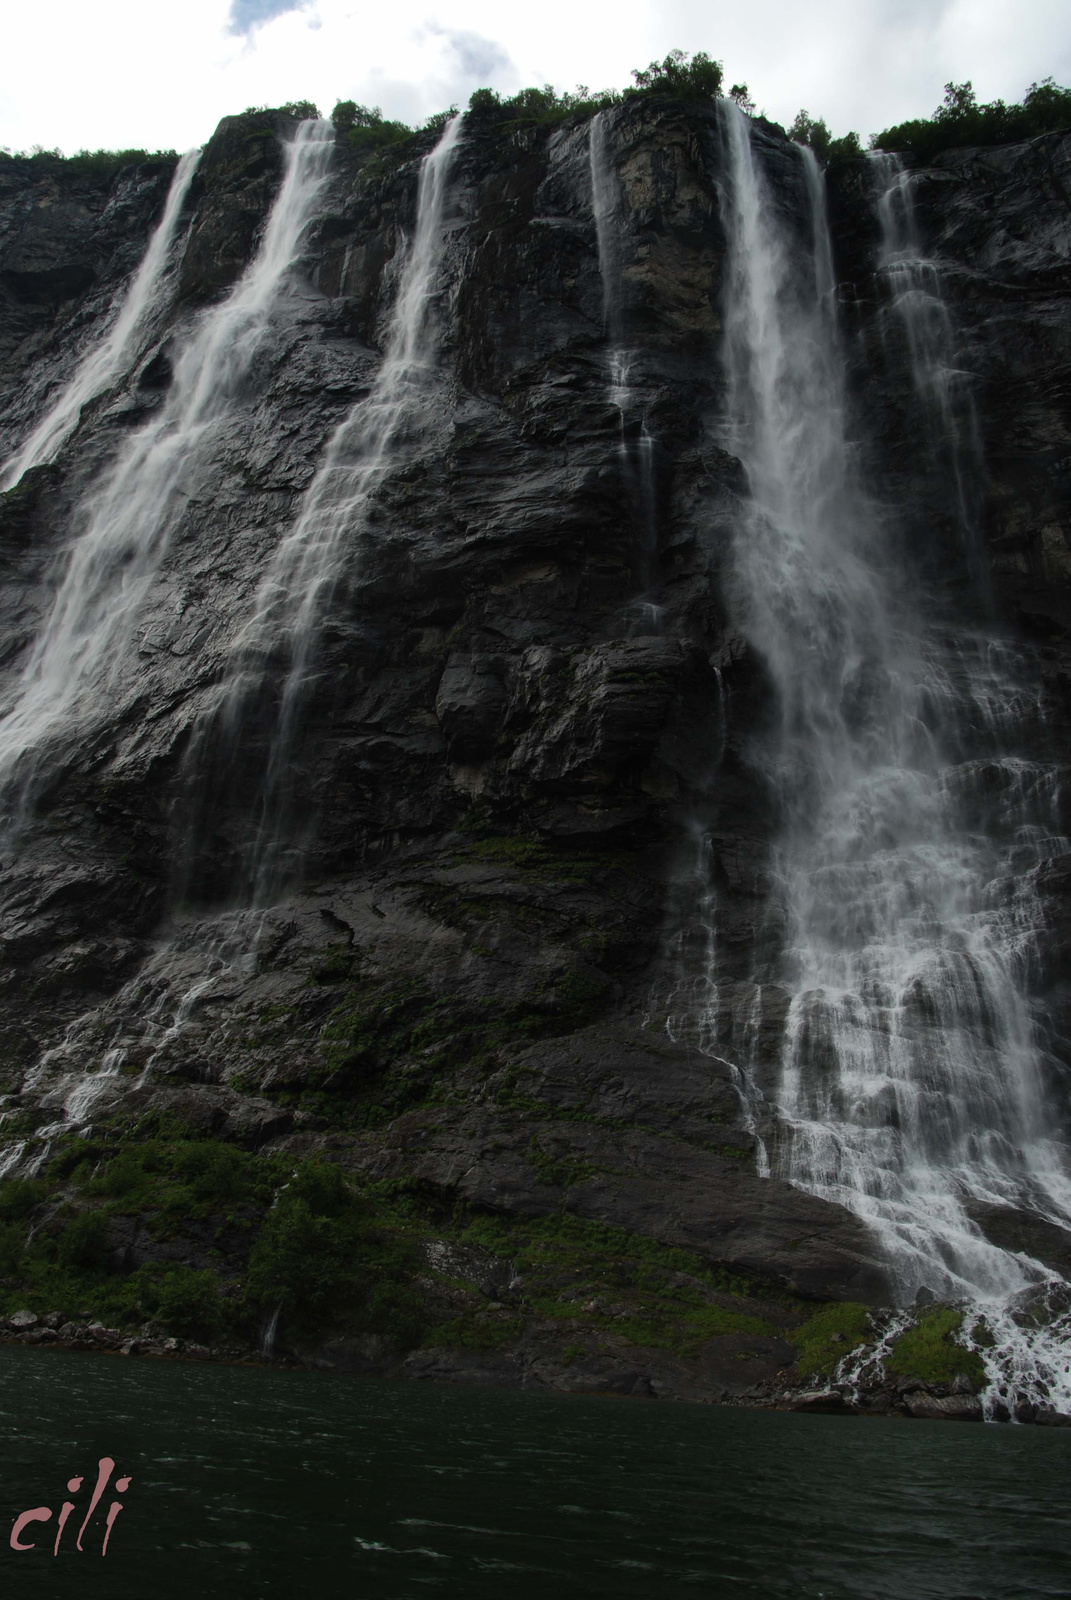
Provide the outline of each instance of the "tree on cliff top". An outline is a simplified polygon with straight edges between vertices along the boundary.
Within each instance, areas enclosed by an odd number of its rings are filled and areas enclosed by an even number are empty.
[[[412,130],[404,123],[384,118],[380,107],[367,107],[350,100],[337,102],[331,114],[331,120],[337,130],[346,136],[347,145],[359,151],[370,151],[379,147],[392,145],[412,136]]]
[[[821,164],[862,155],[863,151],[858,135],[853,131],[834,139],[824,119],[812,117],[805,109],[801,109],[788,130],[789,137],[797,143],[808,146]]]
[[[873,137],[872,146],[879,150],[911,150],[917,159],[925,161],[947,148],[1003,144],[1025,140],[1049,132],[1071,129],[1071,89],[1058,86],[1051,77],[1030,85],[1021,103],[1008,105],[1001,100],[978,104],[971,80],[960,84],[949,82],[945,87],[944,99],[931,118],[914,119],[894,126]]]
[[[713,60],[706,52],[697,52],[692,56],[679,49],[673,49],[662,62],[652,61],[645,69],[633,69],[632,74],[636,86],[625,90],[626,96],[653,91],[669,93],[683,99],[712,99],[720,95],[724,74],[722,62]]]

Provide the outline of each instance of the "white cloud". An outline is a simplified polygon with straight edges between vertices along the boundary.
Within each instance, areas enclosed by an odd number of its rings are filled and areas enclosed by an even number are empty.
[[[624,86],[632,69],[676,46],[706,50],[724,61],[730,81],[747,81],[759,106],[783,122],[804,105],[839,132],[853,126],[864,135],[907,116],[930,113],[948,80],[972,79],[980,98],[1018,98],[1031,80],[1049,74],[1071,82],[1071,36],[1062,0],[867,0],[636,0],[542,0],[538,6],[503,7],[498,0],[402,0],[379,7],[343,0],[184,0],[181,8],[150,5],[141,0],[53,0],[44,13],[22,6],[7,12],[0,78],[0,144],[11,146],[186,146],[206,140],[220,116],[251,105],[312,97],[327,111],[339,97],[382,106],[385,114],[416,122],[487,84],[508,93],[525,84]]]

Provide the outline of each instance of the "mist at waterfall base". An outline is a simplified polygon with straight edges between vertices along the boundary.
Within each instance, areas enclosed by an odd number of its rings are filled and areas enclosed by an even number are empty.
[[[701,895],[711,927],[698,1033],[738,1063],[743,1104],[772,1173],[857,1213],[879,1237],[900,1304],[933,1297],[968,1305],[967,1334],[990,1371],[989,1414],[1008,1415],[1004,1400],[1021,1392],[1063,1411],[1071,1409],[1071,1308],[1064,1280],[1040,1263],[990,1243],[970,1215],[971,1205],[1025,1206],[1065,1228],[1071,1223],[1071,1189],[1050,1096],[1043,1019],[1033,1014],[1029,990],[1043,918],[1034,878],[1045,857],[1068,850],[1055,822],[1056,771],[1027,654],[971,620],[969,607],[919,603],[909,554],[893,518],[864,483],[852,427],[822,178],[811,152],[801,147],[797,193],[776,199],[762,169],[762,141],[738,107],[724,106],[729,252],[725,336],[728,389],[725,444],[745,465],[750,496],[739,512],[731,588],[736,624],[764,662],[777,696],[776,726],[751,746],[781,817],[771,872],[783,936],[743,997],[724,1000],[719,986],[716,894]],[[973,442],[969,396],[958,396],[949,369],[954,338],[934,267],[919,260],[907,186],[898,166],[875,165],[892,315],[905,326],[919,395],[955,489],[961,564],[974,570],[979,552],[966,484]],[[787,998],[777,1059],[762,1059],[759,1020]],[[671,1018],[671,1032],[695,1028],[695,1017]]]
[[[116,1359],[0,1348],[5,1464],[0,1489],[6,1518],[31,1505],[57,1505],[67,1477],[109,1454],[132,1479],[103,1564],[93,1534],[53,1559],[48,1524],[32,1553],[3,1552],[21,1595],[50,1600],[107,1594],[111,1600],[176,1600],[192,1592],[211,1600],[263,1600],[305,1592],[394,1600],[430,1592],[465,1600],[498,1600],[505,1589],[519,1600],[654,1600],[679,1592],[793,1600],[1033,1600],[1067,1594],[1065,1508],[1071,1433],[813,1417],[664,1403],[650,1404]]]

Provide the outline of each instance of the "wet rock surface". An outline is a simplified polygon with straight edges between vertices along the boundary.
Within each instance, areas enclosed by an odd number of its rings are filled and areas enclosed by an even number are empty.
[[[210,475],[185,508],[120,675],[78,728],[56,730],[40,754],[36,808],[17,850],[0,861],[0,1067],[11,1172],[42,1166],[71,1134],[117,1141],[142,1118],[162,1118],[246,1151],[339,1162],[363,1184],[411,1183],[438,1205],[532,1220],[561,1215],[636,1235],[752,1278],[769,1319],[781,1294],[880,1305],[889,1290],[872,1238],[850,1213],[759,1173],[729,1063],[661,1025],[683,967],[672,885],[682,882],[696,797],[710,810],[725,997],[778,932],[768,915],[769,802],[747,755],[771,708],[761,669],[725,625],[729,528],[743,487],[739,462],[719,444],[722,144],[714,113],[651,97],[610,113],[611,159],[620,188],[621,336],[634,352],[634,404],[655,442],[653,559],[622,452],[622,413],[609,394],[586,124],[510,130],[472,117],[455,165],[439,320],[442,371],[420,432],[400,438],[331,606],[292,778],[305,833],[302,883],[257,917],[230,909],[267,759],[264,730],[279,671],[233,745],[196,739],[268,559],[291,524],[330,433],[374,377],[427,141],[370,164],[340,144],[299,284],[279,305],[251,382],[215,446]],[[1022,147],[945,155],[924,176],[919,207],[929,241],[945,261],[983,430],[989,508],[984,533],[1001,619],[1036,648],[1056,737],[1071,729],[1071,479],[1066,403],[1071,137],[1050,135]],[[176,342],[247,266],[280,180],[285,116],[228,117],[208,146],[190,196],[185,252],[134,371],[91,406],[59,457],[0,499],[0,659],[10,693],[48,609],[81,496],[167,391]],[[0,173],[0,438],[15,443],[90,340],[161,209],[171,173],[158,165],[125,171],[109,184],[40,182],[13,162]],[[294,1346],[292,1356],[344,1369],[685,1399],[742,1396],[777,1404],[796,1350],[769,1333],[672,1361],[628,1345],[570,1356],[549,1324],[506,1352],[426,1348],[401,1358],[336,1335]],[[854,376],[873,418],[883,483],[932,542],[934,583],[959,582],[940,486],[906,469],[923,447],[902,356],[873,359],[881,335],[868,166],[859,161],[829,174],[843,311],[869,361]],[[164,1259],[206,1268],[217,1222],[161,1243],[135,1214],[111,1223],[117,1271]],[[163,1338],[72,1324],[16,1329],[9,1336],[165,1355]],[[995,1241],[1064,1264],[1063,1229],[994,1212],[976,1219]],[[1064,1017],[1067,887],[1056,872],[1048,885],[1053,952],[1037,1000]],[[886,1396],[871,1405],[935,1419],[981,1415],[973,1395]],[[757,1023],[775,1052],[787,1001],[769,988]],[[789,1402],[800,1409],[851,1409],[838,1390],[813,1389]],[[777,130],[764,126],[772,172],[796,158]]]

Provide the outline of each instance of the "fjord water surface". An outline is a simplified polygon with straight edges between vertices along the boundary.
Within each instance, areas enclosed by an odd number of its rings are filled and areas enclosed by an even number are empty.
[[[53,1523],[36,1528],[40,1547],[19,1555],[3,1545],[8,1587],[29,1600],[144,1600],[265,1600],[311,1593],[328,1600],[413,1600],[430,1593],[452,1600],[664,1600],[678,1593],[757,1600],[1025,1600],[1068,1595],[1065,1489],[1071,1464],[1071,1430],[957,1428],[940,1423],[851,1420],[650,1402],[570,1398],[46,1352],[0,1348],[3,1516],[42,1504],[57,1511],[71,1473],[93,1475],[103,1454],[132,1478],[103,1563],[98,1516],[78,1553],[69,1537],[53,1559]]]

